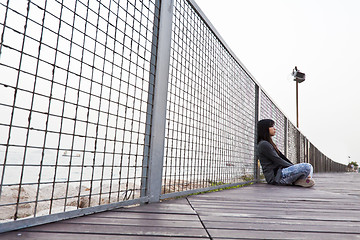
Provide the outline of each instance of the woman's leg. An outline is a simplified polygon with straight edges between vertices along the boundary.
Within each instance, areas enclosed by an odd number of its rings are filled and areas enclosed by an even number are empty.
[[[299,163],[301,164],[296,164],[286,168],[282,169],[282,176],[280,180],[280,184],[286,185],[290,185],[292,184],[299,179],[305,179],[309,177],[311,178],[313,173],[313,168],[311,164],[307,163]]]

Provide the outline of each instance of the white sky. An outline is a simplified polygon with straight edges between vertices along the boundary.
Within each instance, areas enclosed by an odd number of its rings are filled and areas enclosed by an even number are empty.
[[[306,74],[306,81],[299,85],[299,119],[300,131],[321,151],[335,161],[347,164],[349,160],[360,163],[360,128],[358,124],[360,117],[360,78],[359,74],[360,66],[360,1],[355,0],[211,0],[195,0],[210,21],[231,49],[290,120],[296,126],[295,83],[291,76],[292,69],[297,66],[299,70]]]

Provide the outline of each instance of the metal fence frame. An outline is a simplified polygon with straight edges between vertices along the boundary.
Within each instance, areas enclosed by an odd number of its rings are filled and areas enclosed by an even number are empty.
[[[308,162],[314,166],[315,172],[346,171],[346,166],[333,161],[320,152],[288,119],[285,115],[276,105],[269,96],[226,44],[194,0],[177,0],[188,9],[191,9],[193,15],[211,35],[213,41],[221,47],[221,51],[228,59],[233,60],[237,67],[243,72],[243,76],[252,80],[254,85],[253,93],[254,99],[250,99],[255,103],[251,120],[254,127],[249,130],[253,133],[248,144],[253,149],[246,162],[250,167],[246,171],[251,172],[251,179],[247,180],[230,181],[231,175],[222,182],[216,176],[212,178],[217,184],[203,182],[199,185],[194,185],[184,188],[179,188],[172,192],[164,192],[162,188],[167,177],[163,170],[166,146],[165,147],[167,127],[166,123],[170,120],[166,118],[169,94],[170,63],[172,44],[172,35],[174,12],[174,0],[164,1],[154,0],[155,8],[154,32],[152,38],[152,51],[149,84],[149,94],[147,102],[147,110],[146,125],[142,166],[140,196],[130,200],[125,200],[113,203],[77,209],[49,215],[17,220],[0,224],[0,232],[8,231],[85,215],[131,205],[157,202],[164,199],[244,184],[259,182],[261,173],[260,165],[256,155],[256,124],[258,120],[265,118],[271,118],[275,120],[278,127],[278,136],[273,140],[293,163]],[[1,44],[3,44],[4,36],[4,30],[7,26],[6,19],[0,15],[1,19],[0,31],[2,31]],[[0,13],[7,14],[10,1],[0,3]],[[5,159],[1,165],[3,172],[7,165]],[[5,82],[0,82],[0,87],[7,87]],[[7,147],[8,145],[2,143],[0,146]],[[224,157],[220,155],[220,161],[223,161]],[[9,205],[4,203],[0,208]],[[182,167],[192,168],[192,165]],[[2,68],[7,64],[1,63]],[[4,103],[0,102],[0,106],[4,106]],[[2,126],[11,127],[3,123]],[[18,204],[19,204],[20,192],[19,190]],[[4,8],[7,12],[1,12]],[[195,166],[200,168],[205,166]]]

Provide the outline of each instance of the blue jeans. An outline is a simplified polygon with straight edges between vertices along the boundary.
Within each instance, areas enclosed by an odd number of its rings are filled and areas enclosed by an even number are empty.
[[[280,180],[280,184],[285,185],[290,185],[292,184],[299,179],[305,179],[309,176],[312,177],[313,173],[313,168],[311,164],[307,163],[299,163],[286,168],[282,169],[282,175]]]

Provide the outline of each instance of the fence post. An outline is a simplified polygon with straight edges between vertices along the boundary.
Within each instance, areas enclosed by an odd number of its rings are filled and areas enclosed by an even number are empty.
[[[306,149],[306,153],[307,163],[310,163],[310,158],[309,153],[310,155],[309,150],[309,141],[306,137],[305,139]]]
[[[301,134],[299,130],[300,129],[296,129],[296,156],[297,160],[296,158],[296,163],[301,163],[301,152],[300,147],[301,149],[300,138],[300,134]]]
[[[167,1],[160,1],[160,15],[157,46],[155,79],[154,94],[151,118],[150,148],[147,173],[146,194],[149,198],[149,202],[159,202],[161,193],[162,183],[163,161],[164,153],[165,133],[166,113],[167,101],[168,83],[170,59],[171,39],[173,8],[173,0],[169,0]]]
[[[288,120],[284,115],[284,154],[288,159]]]
[[[150,67],[149,78],[149,83],[147,104],[147,108],[145,129],[144,152],[144,158],[142,164],[142,171],[141,186],[140,197],[146,197],[147,195],[148,170],[149,164],[150,145],[151,129],[153,106],[154,88],[155,84],[156,64],[158,43],[158,39],[160,12],[160,0],[155,0],[155,7],[153,25],[153,29],[151,51]]]
[[[259,121],[260,111],[260,103],[261,99],[260,90],[258,85],[255,85],[255,121],[254,144],[254,177],[258,183],[260,180],[260,168],[259,161],[257,155],[257,122]]]

